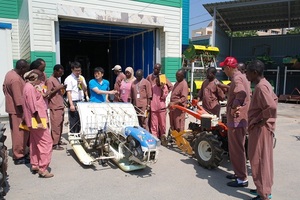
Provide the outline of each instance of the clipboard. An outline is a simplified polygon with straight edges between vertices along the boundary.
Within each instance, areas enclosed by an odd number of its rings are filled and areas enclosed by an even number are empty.
[[[31,119],[32,127],[30,128],[34,129],[38,129],[38,124],[36,118],[32,117]],[[23,120],[19,126],[19,128],[24,130],[29,131],[29,128]],[[47,127],[47,122],[46,118],[40,118],[44,129],[48,128]]]
[[[20,129],[27,131],[29,131],[29,129],[25,122],[26,121],[22,121],[19,126]]]
[[[38,129],[38,124],[36,118],[32,117],[34,118],[31,118],[32,126],[33,129]],[[47,127],[47,122],[46,118],[40,118],[44,129],[48,128]]]
[[[166,75],[164,74],[159,74],[159,79],[160,83],[165,84],[167,83],[166,79]]]

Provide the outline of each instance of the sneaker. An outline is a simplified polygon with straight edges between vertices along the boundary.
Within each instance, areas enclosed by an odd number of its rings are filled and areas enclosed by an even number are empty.
[[[249,193],[250,191],[250,194],[254,195],[259,196],[256,189],[250,189]],[[268,198],[271,199],[272,199],[272,194],[269,194]]]

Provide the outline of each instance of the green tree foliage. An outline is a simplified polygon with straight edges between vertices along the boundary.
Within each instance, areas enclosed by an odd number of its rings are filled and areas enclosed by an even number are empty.
[[[240,31],[232,32],[232,37],[245,37],[254,36],[258,36],[257,31],[255,30],[251,30],[249,31]],[[230,35],[230,32],[227,32],[228,35]]]
[[[296,27],[287,31],[287,34],[300,34],[300,27]]]

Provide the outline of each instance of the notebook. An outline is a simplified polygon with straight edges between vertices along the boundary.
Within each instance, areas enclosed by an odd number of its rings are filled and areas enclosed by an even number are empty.
[[[23,120],[19,126],[19,128],[24,130],[29,131],[29,129],[25,122]],[[30,128],[35,129],[39,128],[38,127],[38,124],[36,118],[33,117],[32,120],[32,127]],[[44,129],[48,128],[47,127],[47,122],[46,118],[41,118],[41,121]]]
[[[167,80],[166,82],[166,75],[164,74],[160,74],[159,77],[160,83],[165,84],[166,84]]]

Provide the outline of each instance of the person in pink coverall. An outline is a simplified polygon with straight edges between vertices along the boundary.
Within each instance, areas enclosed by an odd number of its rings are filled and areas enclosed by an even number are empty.
[[[26,124],[29,128],[30,132],[30,161],[32,166],[31,169],[33,173],[38,172],[40,177],[46,178],[50,178],[54,176],[47,170],[51,160],[52,152],[52,146],[53,142],[51,136],[48,126],[47,106],[46,101],[44,97],[43,91],[40,86],[41,80],[43,75],[38,69],[34,69],[24,75],[24,77],[27,82],[23,90],[24,100],[23,108],[24,110],[24,117]],[[37,124],[36,128],[32,123],[32,119],[36,119]],[[42,123],[42,118],[46,119],[47,124],[46,125]]]
[[[270,198],[273,182],[274,173],[273,160],[273,142],[275,134],[275,125],[277,114],[277,109],[278,99],[276,95],[273,91],[273,89],[269,82],[263,77],[264,65],[260,60],[254,60],[247,65],[247,70],[246,75],[248,80],[255,84],[255,86],[248,113],[249,123],[248,131],[249,135],[248,139],[248,153],[251,166],[253,180],[256,187],[257,196],[252,199],[255,200],[259,200],[261,199],[266,200]]]
[[[29,160],[26,155],[27,152],[26,149],[29,137],[29,132],[19,128],[20,123],[23,121],[23,107],[22,107],[24,99],[23,96],[23,89],[25,85],[23,78],[24,73],[28,72],[29,68],[29,65],[27,61],[23,59],[17,61],[15,69],[10,70],[5,76],[3,83],[3,92],[5,96],[5,110],[9,115],[9,123],[11,132],[12,148],[12,154],[13,160],[15,165],[24,164],[28,164]]]
[[[113,70],[115,75],[117,76],[115,80],[114,89],[115,91],[119,91],[120,89],[121,83],[126,77],[124,73],[122,71],[122,67],[119,65],[115,65],[113,69],[111,70]],[[115,102],[119,102],[120,101],[119,97],[119,93],[115,93],[113,101]]]
[[[173,105],[177,105],[186,106],[188,93],[188,85],[185,79],[184,80],[185,74],[184,70],[178,70],[176,74],[176,79],[177,81],[174,86],[171,93],[170,102],[168,106],[170,109],[169,115],[170,119],[170,128],[171,130],[175,130],[179,132],[184,130],[185,122],[185,112],[182,111],[178,109],[173,109],[172,107]]]
[[[136,78],[134,76],[134,71],[132,67],[127,67],[125,70],[125,74],[126,78],[125,79],[121,81],[121,84],[119,90],[119,101],[122,102],[128,102],[130,101],[131,91],[131,86],[133,82]]]
[[[149,81],[144,78],[143,77],[143,71],[139,68],[136,72],[136,80],[134,80],[131,86],[131,92],[130,99],[132,103],[135,107],[136,111],[138,114],[139,125],[144,128],[144,129],[149,130],[148,123],[148,117],[147,113],[150,108],[150,100],[152,97],[151,85]]]
[[[166,85],[165,84],[161,84],[159,78],[157,78],[156,81],[156,85],[152,85],[152,99],[150,104],[151,112],[151,125],[150,129],[152,134],[161,140],[163,146],[167,146],[166,131],[166,98],[168,94],[168,89]]]
[[[228,136],[228,140],[230,160],[233,168],[234,174],[225,176],[227,178],[233,180],[226,184],[231,187],[247,187],[248,185],[246,159],[245,143],[248,124],[248,110],[250,103],[250,93],[251,95],[250,83],[247,79],[245,75],[241,73],[238,69],[238,64],[237,60],[233,57],[227,57],[224,61],[219,64],[223,69],[225,73],[231,80],[230,86],[228,92],[228,97],[226,109],[227,118]]]
[[[207,69],[206,76],[207,79],[203,82],[201,89],[199,90],[198,97],[202,102],[202,105],[204,109],[210,113],[215,115],[219,117],[221,108],[220,102],[218,101],[222,101],[225,100],[225,95],[222,89],[216,85],[220,82],[216,79],[216,73],[217,71],[215,67],[211,67]]]

